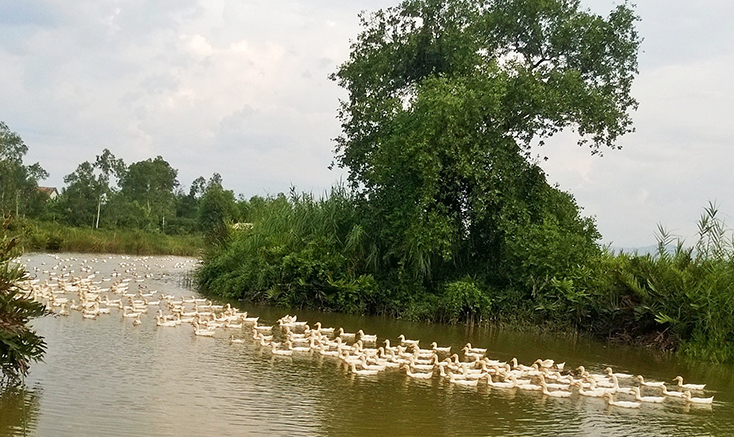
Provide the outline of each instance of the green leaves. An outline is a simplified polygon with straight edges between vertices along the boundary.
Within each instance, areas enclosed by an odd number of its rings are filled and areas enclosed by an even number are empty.
[[[210,292],[230,297],[278,305],[313,308],[322,310],[361,313],[371,310],[377,284],[372,276],[365,273],[366,267],[373,260],[353,197],[342,187],[335,187],[327,198],[314,199],[312,195],[292,192],[289,197],[281,196],[252,202],[249,219],[253,226],[230,233],[229,238],[212,247],[197,275],[200,286]]]
[[[466,277],[459,280],[445,284],[443,291],[438,300],[439,310],[444,320],[451,323],[455,323],[462,320],[479,322],[492,318],[492,301],[487,292],[474,278]]]
[[[176,178],[178,171],[174,169],[159,155],[154,159],[137,162],[130,165],[120,181],[120,191],[128,201],[136,201],[146,212],[152,220],[152,225],[157,227],[161,223],[164,216],[173,216],[174,189],[179,185]]]
[[[40,213],[43,208],[47,196],[38,190],[38,181],[47,178],[48,174],[38,163],[23,165],[23,158],[28,151],[28,147],[17,133],[11,131],[5,123],[0,121],[0,216],[5,217],[10,215],[17,216]]]
[[[19,281],[26,278],[26,272],[12,261],[17,253],[13,250],[17,240],[8,238],[9,221],[5,221],[2,225],[2,240],[0,240],[0,373],[0,385],[18,383],[22,377],[27,375],[31,361],[40,361],[45,351],[45,342],[28,326],[29,320],[48,314],[45,306],[29,297],[25,291],[19,288]]]

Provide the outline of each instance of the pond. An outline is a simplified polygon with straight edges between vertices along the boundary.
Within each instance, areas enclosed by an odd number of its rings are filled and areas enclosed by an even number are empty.
[[[380,346],[386,338],[396,345],[401,334],[427,348],[434,341],[459,353],[466,343],[487,349],[486,357],[530,365],[537,359],[551,359],[573,372],[581,365],[594,374],[610,367],[617,373],[641,374],[648,380],[664,381],[675,391],[674,377],[681,374],[686,381],[706,383],[706,391],[694,392],[697,397],[715,396],[712,405],[696,405],[671,397],[659,404],[643,403],[638,410],[610,406],[603,399],[580,396],[575,388],[570,398],[557,398],[535,391],[490,386],[484,378],[474,387],[461,386],[436,373],[427,381],[407,377],[405,370],[389,369],[372,376],[355,375],[341,360],[315,351],[279,356],[252,339],[251,327],[217,329],[213,337],[196,336],[189,322],[173,327],[156,326],[155,315],[159,308],[168,313],[165,296],[179,301],[197,295],[190,287],[189,274],[198,262],[189,258],[75,254],[33,254],[21,259],[41,284],[66,283],[69,291],[55,296],[79,304],[71,279],[89,277],[89,287],[119,289],[99,293],[100,299],[138,298],[148,294],[149,312],[141,315],[137,327],[118,307],[89,320],[79,311],[35,320],[33,324],[49,345],[44,362],[33,364],[24,388],[0,393],[0,435],[75,436],[291,435],[582,435],[627,436],[730,435],[734,427],[734,374],[731,367],[697,364],[635,348],[610,345],[568,336],[541,335],[473,327],[412,323],[385,318],[289,310],[222,301],[261,319],[257,323],[271,325],[286,314],[326,327],[377,334]],[[660,396],[658,389],[643,386],[643,396]],[[615,399],[633,401],[632,395],[617,394]],[[244,342],[232,343],[231,335]]]

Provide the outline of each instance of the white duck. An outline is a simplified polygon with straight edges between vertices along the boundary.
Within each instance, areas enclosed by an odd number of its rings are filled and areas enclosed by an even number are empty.
[[[308,342],[308,346],[297,345],[299,346],[292,346],[291,349],[295,352],[303,353],[307,353],[311,352],[312,349],[314,344],[314,340],[312,339]]]
[[[273,326],[265,325],[257,325],[257,323],[255,323],[254,330],[261,333],[266,334],[272,334],[272,332]]]
[[[465,379],[458,377],[453,373],[449,372],[448,374],[451,382],[455,384],[464,386],[475,387],[478,385],[478,379]]]
[[[632,389],[635,395],[635,399],[640,402],[658,403],[662,403],[667,398],[664,396],[657,397],[655,396],[644,396],[646,397],[641,396],[640,389],[639,387],[633,387]]]
[[[319,348],[319,353],[322,354],[320,355],[337,357],[338,356],[339,352],[338,350],[329,350],[329,349],[325,344],[321,344]]]
[[[555,363],[553,359],[538,359],[533,363],[537,363],[541,368],[550,369],[554,367]]]
[[[347,341],[352,341],[352,342],[356,340],[356,333],[346,333],[342,327],[340,327],[337,334],[342,340]]]
[[[377,342],[377,336],[376,334],[372,335],[365,334],[361,329],[356,333],[359,335],[359,339],[365,343],[371,343],[373,344]]]
[[[431,370],[432,371],[435,367],[435,363],[437,362],[437,358],[432,358],[429,363],[422,362],[418,362],[413,356],[409,356],[408,360],[411,366],[416,369],[422,371],[427,371]]]
[[[465,347],[467,351],[468,352],[472,354],[484,354],[488,351],[487,350],[486,348],[476,348],[472,347],[471,343],[466,343]]]
[[[378,370],[358,369],[357,370],[356,365],[354,362],[350,362],[352,363],[349,363],[351,371],[355,374],[361,376],[373,376],[378,374],[379,372]]]
[[[681,398],[685,395],[681,392],[677,391],[668,391],[666,386],[664,385],[662,386],[663,394],[666,396],[677,398]]]
[[[685,384],[684,385],[682,376],[678,376],[672,380],[679,382],[678,383],[678,387],[685,390],[704,390],[704,388],[706,384]]]
[[[416,379],[429,379],[433,377],[433,372],[429,372],[427,373],[423,372],[413,373],[411,366],[407,364],[404,364],[400,367],[406,369],[406,374],[410,377]]]
[[[606,367],[605,371],[609,376],[610,377],[615,376],[618,378],[622,379],[629,378],[633,378],[634,376],[630,374],[624,373],[617,373],[613,371],[611,367]]]
[[[177,326],[178,322],[175,320],[164,320],[161,314],[157,314],[156,317],[156,326],[167,327],[173,327]]]
[[[585,389],[581,381],[577,381],[572,384],[578,386],[578,391],[580,395],[588,397],[595,397],[600,398],[604,396],[607,392],[607,390],[603,388],[596,388],[595,384],[596,383],[592,382],[589,390]]]
[[[194,332],[196,336],[211,337],[213,337],[216,331],[212,328],[200,328],[200,325],[195,320],[193,323],[195,329]]]
[[[401,344],[413,346],[418,347],[419,343],[419,340],[414,340],[406,339],[404,335],[402,333],[398,338]]]
[[[607,401],[608,405],[624,408],[636,409],[641,407],[641,402],[621,401],[616,401],[611,393],[607,393],[603,396]]]
[[[321,326],[321,322],[316,322],[315,327],[315,329],[318,333],[323,334],[329,336],[333,336],[334,334],[334,329],[333,327],[325,328]]]
[[[634,393],[632,389],[632,387],[621,387],[620,388],[618,379],[617,374],[612,374],[611,377],[613,381],[613,388],[606,390],[610,393],[623,393],[627,394],[634,395]]]
[[[289,356],[293,354],[292,346],[290,342],[286,340],[285,344],[286,348],[284,349],[280,349],[277,347],[281,344],[280,343],[272,342],[271,345],[271,350],[274,355],[283,356]]]
[[[664,386],[664,382],[658,381],[645,381],[644,377],[641,375],[639,375],[634,379],[638,382],[643,386],[652,387],[660,387]]]
[[[545,379],[541,377],[540,382],[541,382],[542,392],[544,394],[553,397],[562,398],[566,398],[571,397],[572,393],[573,392],[562,390],[549,391],[548,386],[545,381]]]
[[[242,322],[246,324],[255,324],[258,322],[259,318],[260,317],[242,317]]]
[[[521,371],[525,372],[529,372],[538,370],[537,367],[528,366],[521,364],[519,364],[517,358],[512,357],[511,363],[512,369]]]
[[[64,316],[68,316],[69,315],[69,311],[66,308],[66,303],[62,303],[58,311],[58,315]]]
[[[542,391],[543,387],[542,386],[530,383],[523,382],[519,382],[514,375],[510,375],[509,377],[514,383],[516,388],[523,390],[538,391]]]
[[[685,391],[682,396],[682,399],[686,401],[686,402],[700,404],[712,404],[713,402],[713,396],[708,398],[702,398],[692,397],[690,391]]]
[[[511,377],[509,381],[506,380],[504,381],[496,381],[498,382],[493,381],[492,376],[488,374],[486,374],[487,382],[489,386],[497,388],[507,389],[511,389],[516,387],[516,380],[513,380]]]
[[[434,341],[431,345],[433,351],[434,351],[437,353],[450,353],[451,349],[451,346],[445,347],[438,347],[437,343],[435,342]]]
[[[131,318],[136,318],[141,313],[133,311],[133,308],[128,306],[123,307],[123,312],[122,317]]]
[[[571,383],[548,383],[546,379],[545,375],[541,374],[539,375],[538,375],[540,379],[542,384],[540,385],[544,385],[548,388],[560,390],[569,390]]]

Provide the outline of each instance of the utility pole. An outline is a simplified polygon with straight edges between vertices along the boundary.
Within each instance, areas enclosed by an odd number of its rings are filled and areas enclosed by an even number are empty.
[[[98,205],[97,212],[95,229],[98,229],[99,225],[100,214],[101,206],[101,202],[102,198],[100,195],[98,198]]]

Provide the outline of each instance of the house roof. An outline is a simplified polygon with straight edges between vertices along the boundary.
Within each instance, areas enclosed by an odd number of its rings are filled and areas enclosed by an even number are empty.
[[[57,191],[56,187],[40,187],[39,185],[38,189],[42,192],[50,196],[55,193],[58,194],[58,189]]]

